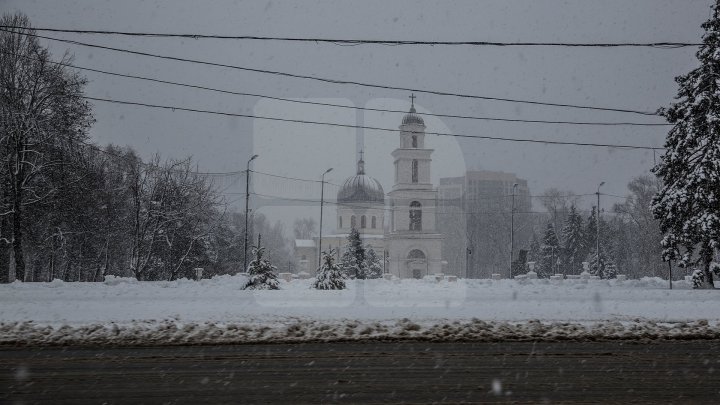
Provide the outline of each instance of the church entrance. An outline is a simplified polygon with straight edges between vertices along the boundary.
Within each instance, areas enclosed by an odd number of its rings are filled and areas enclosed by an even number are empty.
[[[415,249],[410,251],[407,257],[407,264],[409,271],[414,279],[420,279],[427,274],[428,270],[426,256],[421,250]]]

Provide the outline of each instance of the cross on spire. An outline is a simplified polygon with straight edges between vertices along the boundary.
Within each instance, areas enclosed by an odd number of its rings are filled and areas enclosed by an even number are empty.
[[[364,169],[364,163],[363,156],[364,152],[361,148],[360,153],[360,158],[357,165],[357,173],[358,175],[362,175],[365,174]]]
[[[413,95],[415,94],[413,93],[410,94],[412,95],[408,97],[411,98],[411,109],[414,109],[414,99],[417,97]]]

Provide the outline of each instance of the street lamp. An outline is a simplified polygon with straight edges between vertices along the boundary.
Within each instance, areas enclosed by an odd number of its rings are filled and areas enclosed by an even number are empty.
[[[249,227],[248,223],[249,215],[249,193],[250,167],[250,163],[260,155],[255,154],[249,159],[247,163],[246,174],[246,194],[245,217],[245,224],[244,247],[244,264],[243,271],[247,271],[248,244],[248,231]]]
[[[320,214],[319,229],[318,252],[318,269],[321,265],[322,241],[322,227],[323,215],[324,193],[324,176],[328,173],[333,170],[333,168],[329,168],[322,174],[321,179],[321,197]]]
[[[511,240],[510,263],[510,273],[509,278],[513,278],[512,271],[512,266],[514,254],[514,223],[515,201],[515,197],[516,189],[519,183],[514,183],[512,189],[512,196],[511,219]]]
[[[600,264],[600,187],[606,183],[603,181],[598,186],[596,194],[597,194],[597,204],[596,227],[596,240],[597,270],[599,276]]]

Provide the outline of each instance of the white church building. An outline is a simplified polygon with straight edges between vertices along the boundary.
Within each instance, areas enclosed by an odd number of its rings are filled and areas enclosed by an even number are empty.
[[[425,147],[425,125],[423,119],[417,114],[413,104],[409,112],[403,117],[399,133],[399,146],[390,154],[394,160],[394,183],[387,195],[379,181],[367,174],[361,151],[356,174],[345,180],[337,194],[337,223],[334,231],[322,237],[322,250],[336,249],[339,260],[351,229],[355,228],[359,231],[364,245],[372,247],[379,257],[385,257],[385,272],[401,278],[421,278],[427,275],[447,272],[442,259],[442,235],[438,232],[436,222],[437,192],[431,181],[431,155],[433,150]],[[301,270],[314,275],[318,261],[318,237],[311,240],[295,240],[295,258]]]

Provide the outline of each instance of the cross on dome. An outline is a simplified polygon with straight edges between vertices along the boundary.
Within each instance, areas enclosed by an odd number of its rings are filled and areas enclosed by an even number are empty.
[[[360,158],[357,164],[357,174],[359,175],[363,175],[365,174],[364,169],[364,162],[363,157],[364,151],[362,150],[360,150]]]

